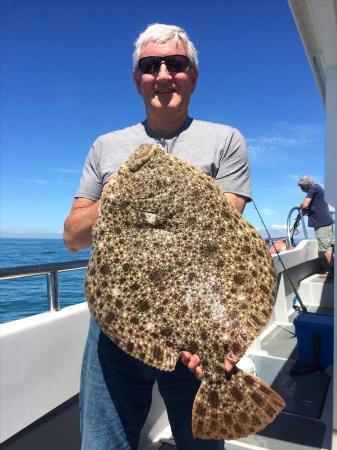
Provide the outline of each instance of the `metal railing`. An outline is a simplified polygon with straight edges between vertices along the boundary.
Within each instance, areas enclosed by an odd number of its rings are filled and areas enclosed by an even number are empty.
[[[75,270],[85,269],[88,263],[88,259],[84,260],[80,260],[65,262],[51,263],[23,266],[4,268],[0,268],[0,281],[42,275],[46,275],[47,279],[48,310],[49,311],[60,311],[59,299],[58,278],[58,272],[65,272]]]
[[[271,246],[278,241],[284,241],[284,242],[288,251],[295,246],[294,239],[294,235],[298,233],[297,229],[300,223],[301,223],[303,229],[303,233],[304,239],[308,239],[308,235],[306,225],[303,216],[301,208],[297,207],[293,207],[288,213],[287,222],[286,229],[287,227],[287,234],[275,237],[270,236],[264,239],[267,245]],[[291,221],[294,211],[297,211],[297,215],[295,220],[291,226]]]
[[[59,299],[58,278],[58,272],[65,272],[75,270],[85,269],[88,263],[88,259],[65,262],[51,263],[23,266],[4,268],[0,268],[0,281],[41,275],[46,275],[47,279],[48,311],[60,311]],[[268,238],[265,241],[272,245],[275,240],[286,240],[287,244],[290,248],[292,240],[292,229],[290,223],[293,212],[298,211],[302,225],[305,239],[308,239],[307,230],[300,207],[294,207],[289,212],[287,220],[287,236],[273,238],[271,243]]]
[[[303,216],[302,211],[300,207],[293,207],[288,214],[287,221],[287,245],[291,246],[292,244],[293,246],[293,237],[294,233],[293,230],[296,225],[296,227],[294,231],[296,231],[298,225],[296,220],[300,220],[302,225],[304,237],[306,239],[308,239],[308,235],[307,230]],[[293,226],[291,226],[291,218],[293,214],[294,211],[297,211],[297,216],[295,222]]]

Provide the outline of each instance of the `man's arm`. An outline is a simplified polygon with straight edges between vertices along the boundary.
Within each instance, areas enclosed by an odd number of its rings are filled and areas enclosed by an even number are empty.
[[[243,211],[245,207],[246,201],[247,203],[247,197],[246,197],[236,194],[228,192],[225,192],[226,197],[229,202],[242,214]]]
[[[305,198],[301,205],[300,206],[301,209],[303,214],[306,214],[308,212],[309,206],[312,200],[311,198]]]
[[[91,230],[98,217],[99,213],[100,200],[96,201],[84,198],[76,198],[73,203],[69,214],[65,221],[63,239],[69,251],[77,251],[83,248],[91,245]]]
[[[90,246],[92,242],[91,235],[92,228],[96,221],[99,215],[100,199],[96,201],[85,198],[76,198],[74,201],[69,214],[65,221],[63,239],[69,251],[78,251],[85,247]],[[108,185],[116,182],[118,174],[115,172],[109,176]]]

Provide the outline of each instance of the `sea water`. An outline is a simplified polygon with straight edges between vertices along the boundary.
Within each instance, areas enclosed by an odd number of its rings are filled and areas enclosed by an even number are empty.
[[[3,323],[37,314],[48,310],[48,294],[47,275],[37,275],[18,279],[6,280],[0,280],[0,323]],[[89,248],[75,253],[69,253],[61,239],[0,239],[0,268],[70,261],[87,259],[89,256]],[[85,269],[67,271],[58,274],[59,296],[60,308],[85,301],[84,290],[84,281]]]

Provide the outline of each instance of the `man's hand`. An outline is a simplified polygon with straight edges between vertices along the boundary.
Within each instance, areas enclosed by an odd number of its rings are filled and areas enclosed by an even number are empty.
[[[189,352],[185,351],[183,351],[181,355],[182,362],[186,365],[191,372],[195,374],[196,377],[200,380],[202,380],[203,376],[203,372],[200,363],[200,359],[197,355],[193,355]],[[224,367],[225,373],[230,374],[233,370],[235,367],[235,362],[229,358],[225,358],[224,363]]]

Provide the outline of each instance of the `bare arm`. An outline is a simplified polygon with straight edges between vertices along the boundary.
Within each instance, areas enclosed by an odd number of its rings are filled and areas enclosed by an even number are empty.
[[[64,228],[64,233],[63,237],[65,244],[70,251],[77,251],[83,248],[91,245],[91,230],[98,217],[99,211],[100,200],[96,201],[84,198],[76,198],[73,203],[69,214],[65,221]]]
[[[305,214],[308,212],[309,211],[307,211],[312,200],[311,198],[305,198],[301,205],[300,206],[301,210],[302,208],[302,213]]]
[[[228,201],[242,214],[243,211],[245,207],[246,201],[247,203],[247,198],[243,196],[237,194],[226,192],[225,194]]]
[[[65,221],[63,239],[69,251],[78,251],[85,247],[90,246],[92,242],[91,235],[92,228],[96,221],[99,214],[100,200],[95,201],[84,198],[76,198],[73,203],[69,214]],[[117,172],[110,175],[108,183],[114,183],[117,179]]]

